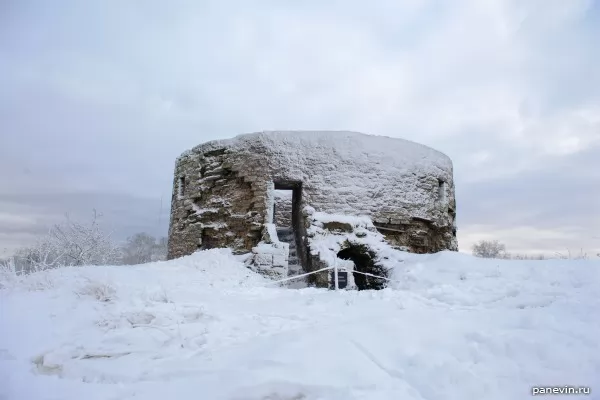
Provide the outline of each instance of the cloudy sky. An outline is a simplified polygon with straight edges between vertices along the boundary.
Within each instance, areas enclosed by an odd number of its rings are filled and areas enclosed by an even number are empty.
[[[415,140],[445,152],[454,159],[457,190],[459,244],[464,252],[478,239],[500,239],[513,253],[600,252],[600,2],[587,0],[466,0],[462,1],[408,0],[205,1],[1,0],[0,9],[0,256],[29,243],[66,212],[85,217],[96,207],[120,239],[140,230],[159,235],[166,234],[174,159],[180,152],[202,142],[248,132],[279,129],[346,129]]]

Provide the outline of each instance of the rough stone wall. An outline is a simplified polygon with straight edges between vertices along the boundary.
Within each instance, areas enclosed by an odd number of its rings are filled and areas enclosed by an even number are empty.
[[[276,190],[275,193],[274,222],[277,227],[292,227],[292,191],[288,190],[282,191]]]
[[[375,227],[381,232],[392,245],[414,253],[430,253],[445,250],[458,250],[456,235],[456,205],[454,193],[454,186],[430,176],[421,176],[416,181],[416,187],[420,190],[436,194],[429,216],[412,216],[409,212],[393,215],[381,213],[373,219]]]
[[[189,154],[179,159],[176,166],[172,200],[171,219],[169,234],[168,256],[170,259],[190,254],[199,249],[206,249],[220,247],[229,247],[238,253],[250,251],[261,239],[264,220],[266,213],[265,195],[268,184],[267,175],[252,175],[252,160],[240,160],[222,148],[212,151]]]
[[[176,162],[169,236],[169,259],[189,254],[199,249],[218,247],[229,247],[240,253],[249,251],[259,243],[264,232],[264,225],[273,219],[269,197],[274,182],[302,182],[302,207],[308,205],[319,211],[335,214],[368,215],[392,244],[410,251],[420,253],[457,249],[455,217],[455,200],[452,165],[448,158],[435,151],[413,143],[387,138],[368,139],[378,141],[375,147],[350,155],[336,149],[341,146],[351,150],[364,145],[352,141],[363,140],[366,135],[350,133],[332,139],[323,132],[323,141],[310,133],[283,132],[250,134],[229,140],[208,142],[184,153]],[[408,150],[396,156],[400,159],[421,151],[422,157],[400,166],[386,166],[395,160],[377,150],[395,145],[401,150],[408,145]]]

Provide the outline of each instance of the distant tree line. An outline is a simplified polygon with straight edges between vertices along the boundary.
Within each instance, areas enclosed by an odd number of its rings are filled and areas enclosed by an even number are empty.
[[[91,220],[86,223],[73,220],[67,215],[64,221],[52,226],[46,235],[42,236],[34,245],[19,250],[10,259],[0,260],[0,263],[18,273],[26,273],[58,267],[71,266],[98,265],[132,265],[165,260],[167,252],[167,241],[165,237],[157,238],[142,232],[129,237],[124,244],[118,244],[112,239],[111,234],[103,229],[99,222],[101,215],[94,210]]]
[[[472,254],[477,257],[483,258],[502,259],[525,260],[563,259],[587,259],[588,255],[582,250],[578,253],[571,253],[570,249],[563,253],[556,252],[554,256],[538,255],[533,255],[513,254],[506,251],[506,246],[497,240],[485,241],[487,240],[481,240],[473,245],[472,250]]]
[[[34,245],[18,250],[15,255],[8,259],[0,260],[0,267],[13,270],[17,273],[26,273],[66,266],[103,265],[133,265],[165,260],[167,255],[167,237],[158,238],[143,232],[137,233],[127,238],[124,244],[118,244],[112,239],[111,234],[103,229],[99,222],[101,215],[94,210],[90,221],[86,223],[75,221],[66,215],[65,220],[52,226],[46,235],[40,238]],[[481,240],[473,245],[472,254],[477,257],[496,259],[541,260],[548,258],[573,259],[585,259],[589,257],[582,251],[573,255],[568,249],[566,253],[558,253],[550,257],[543,255],[532,256],[528,255],[512,254],[506,251],[506,246],[497,240]]]

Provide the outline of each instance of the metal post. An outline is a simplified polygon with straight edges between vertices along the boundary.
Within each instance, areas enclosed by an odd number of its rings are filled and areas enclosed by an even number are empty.
[[[338,279],[338,270],[337,263],[337,259],[338,258],[334,259],[334,282],[336,292],[339,288]]]

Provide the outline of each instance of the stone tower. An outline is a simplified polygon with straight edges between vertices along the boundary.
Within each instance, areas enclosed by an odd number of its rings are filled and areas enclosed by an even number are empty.
[[[306,236],[306,208],[332,214],[368,216],[391,245],[414,253],[429,253],[445,250],[457,250],[455,217],[456,209],[452,162],[447,156],[428,147],[406,140],[352,132],[276,131],[241,135],[232,139],[207,142],[183,153],[176,162],[173,186],[168,255],[170,259],[190,254],[200,249],[228,247],[238,254],[248,253],[270,234],[268,226],[279,220],[289,220],[292,244],[301,265],[306,265],[310,257]],[[291,215],[287,219],[281,216],[276,204],[277,198],[284,198]],[[290,196],[276,196],[277,191],[288,191]]]

